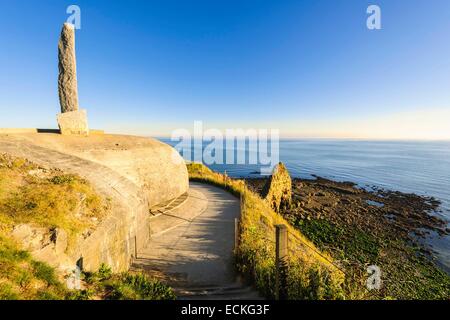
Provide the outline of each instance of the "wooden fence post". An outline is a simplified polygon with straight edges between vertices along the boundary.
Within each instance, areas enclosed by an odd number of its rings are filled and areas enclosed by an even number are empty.
[[[288,251],[288,234],[286,225],[281,224],[279,225],[275,225],[276,231],[276,243],[275,278],[275,300],[281,300],[286,298],[285,292],[286,280],[286,267]]]

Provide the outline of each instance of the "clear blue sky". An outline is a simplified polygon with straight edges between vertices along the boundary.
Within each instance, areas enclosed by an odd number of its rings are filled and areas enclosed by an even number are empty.
[[[112,131],[156,135],[170,134],[171,130],[182,127],[191,128],[194,120],[203,120],[206,126],[223,128],[246,127],[280,128],[283,136],[328,136],[414,138],[450,138],[450,95],[450,1],[382,0],[238,1],[227,0],[191,1],[65,1],[61,0],[21,1],[0,1],[0,127],[56,127],[55,115],[59,110],[57,91],[57,42],[62,24],[67,18],[66,9],[69,4],[80,5],[82,27],[76,34],[80,106],[88,110],[91,127]],[[369,4],[378,4],[382,11],[382,30],[371,31],[366,28],[366,9]]]

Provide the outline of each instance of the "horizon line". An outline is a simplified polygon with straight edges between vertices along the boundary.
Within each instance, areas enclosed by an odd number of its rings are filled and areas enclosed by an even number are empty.
[[[428,138],[424,137],[418,138],[404,138],[394,137],[390,138],[364,137],[336,137],[330,136],[326,137],[314,136],[306,136],[280,135],[278,140],[329,140],[352,141],[399,141],[422,142],[450,142],[450,137],[440,138]],[[112,131],[104,130],[100,130],[107,134],[127,135],[147,137],[159,139],[171,139],[171,135],[163,134],[142,134],[123,131],[123,132]],[[16,128],[0,127],[0,134],[17,133],[21,133],[20,131],[24,130],[23,134],[26,133],[26,130],[58,130],[58,128]],[[247,139],[249,136],[236,136],[233,138],[243,138]]]
[[[316,137],[294,136],[281,136],[279,140],[341,140],[341,141],[345,140],[368,141],[406,141],[429,142],[434,142],[432,141],[441,142],[450,142],[450,138],[380,138],[358,137]],[[144,135],[145,137],[149,137],[159,139],[171,139],[171,136],[167,135]],[[233,138],[249,138],[246,136],[237,136]]]

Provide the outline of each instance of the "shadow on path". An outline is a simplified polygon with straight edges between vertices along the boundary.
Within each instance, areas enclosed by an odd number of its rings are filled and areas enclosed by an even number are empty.
[[[258,294],[252,289],[241,284],[233,266],[234,230],[234,219],[239,218],[240,212],[239,199],[219,188],[205,184],[191,183],[189,194],[190,199],[177,209],[168,213],[167,215],[181,217],[179,224],[159,233],[152,237],[147,247],[140,251],[133,265],[133,269],[142,269],[172,286],[180,298],[239,299],[254,299],[259,298]],[[152,223],[157,224],[156,218]],[[197,210],[201,212],[188,212]]]

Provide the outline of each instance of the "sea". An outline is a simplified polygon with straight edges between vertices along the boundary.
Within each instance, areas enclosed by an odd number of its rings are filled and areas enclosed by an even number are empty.
[[[442,203],[439,209],[432,213],[447,221],[449,227],[450,217],[450,141],[373,141],[351,140],[317,139],[281,139],[279,143],[279,160],[286,165],[292,177],[308,178],[313,179],[315,175],[337,181],[351,181],[363,188],[369,189],[373,187],[402,192],[434,197]],[[445,271],[450,272],[450,236],[442,237],[432,232],[425,242],[433,249],[438,262]],[[225,172],[232,177],[261,177],[261,166],[257,164],[232,164],[209,164],[208,167],[219,172]],[[161,137],[160,140],[174,147],[180,142]],[[248,158],[250,152],[248,148],[236,149],[234,155],[245,152]],[[186,160],[192,160],[192,153],[182,154]],[[227,150],[222,150],[225,158]],[[209,143],[203,143],[204,148]]]

